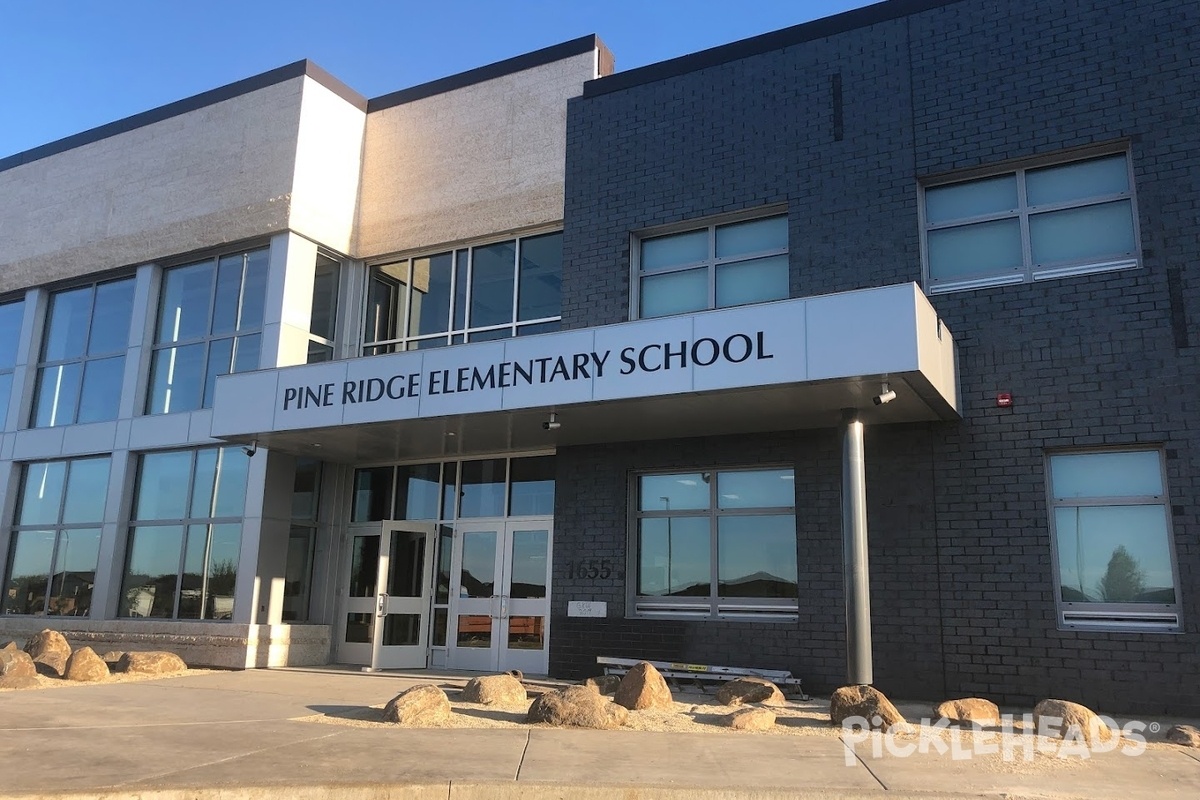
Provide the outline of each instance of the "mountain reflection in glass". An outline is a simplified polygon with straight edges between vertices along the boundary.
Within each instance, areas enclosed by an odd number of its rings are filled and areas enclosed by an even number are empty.
[[[718,595],[724,597],[797,598],[797,556],[795,536],[795,516],[790,514],[773,516],[729,516],[720,518],[718,525]]]

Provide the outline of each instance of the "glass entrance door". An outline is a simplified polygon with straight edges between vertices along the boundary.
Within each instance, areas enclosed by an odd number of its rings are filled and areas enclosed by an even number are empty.
[[[460,669],[487,671],[504,671],[516,669],[533,674],[546,674],[548,666],[549,582],[552,528],[550,519],[527,521],[502,521],[491,523],[460,523],[456,530],[452,568],[452,595],[448,666]]]
[[[423,668],[427,666],[434,540],[434,525],[409,522],[385,522],[380,524],[350,526],[347,538],[345,613],[338,650],[338,662],[364,665],[372,669]]]

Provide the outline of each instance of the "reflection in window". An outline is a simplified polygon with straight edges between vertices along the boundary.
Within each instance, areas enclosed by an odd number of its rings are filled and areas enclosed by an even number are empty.
[[[1159,450],[1126,450],[1118,451],[1052,455],[1049,460],[1055,554],[1062,622],[1069,627],[1177,628],[1178,600],[1170,517]]]
[[[126,568],[122,586],[120,616],[191,619],[232,619],[249,460],[239,446],[143,454],[138,472]]]
[[[26,464],[23,469],[20,500],[13,530],[0,613],[60,616],[89,616],[107,494],[110,458],[103,457]]]
[[[307,363],[316,363],[332,360],[334,355],[340,270],[340,262],[322,254],[317,254],[315,267],[310,319]]]
[[[637,554],[637,577],[633,591],[638,614],[665,614],[713,617],[795,613],[798,600],[798,571],[793,469],[706,471],[638,476],[637,487],[637,515],[634,546]]]
[[[282,620],[286,622],[308,621],[310,595],[317,534],[320,489],[321,483],[321,463],[315,459],[298,458],[296,462],[292,496],[292,517],[286,557],[282,609]]]
[[[38,428],[110,420],[117,418],[124,374],[125,353],[128,348],[135,279],[129,278],[55,292],[51,295],[41,350],[32,425]]]
[[[11,393],[13,374],[16,362],[25,302],[19,300],[0,304],[0,429],[7,425],[7,414]]]
[[[550,233],[421,256],[371,268],[363,351],[368,355],[499,339],[557,330],[561,309],[562,233]]]
[[[217,376],[258,369],[268,267],[268,249],[259,249],[165,270],[151,370],[151,386],[147,412],[151,414],[171,413],[211,407]]]

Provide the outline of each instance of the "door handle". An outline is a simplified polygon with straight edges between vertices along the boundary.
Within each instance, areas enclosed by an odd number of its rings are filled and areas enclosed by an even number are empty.
[[[501,619],[505,619],[509,617],[509,596],[505,595],[501,595]]]
[[[377,617],[382,617],[386,616],[387,606],[387,602],[389,598],[389,595],[385,593],[380,593],[377,598],[377,606],[376,613]]]

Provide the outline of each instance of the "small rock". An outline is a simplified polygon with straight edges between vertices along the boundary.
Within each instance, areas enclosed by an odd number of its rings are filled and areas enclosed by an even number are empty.
[[[434,684],[421,684],[403,692],[388,702],[383,711],[383,717],[385,721],[407,726],[428,725],[440,723],[448,720],[451,714],[451,707],[445,692]]]
[[[1058,699],[1049,699],[1038,702],[1033,711],[1034,728],[1040,733],[1045,730],[1052,736],[1063,738],[1081,736],[1089,744],[1108,741],[1113,734],[1106,724],[1092,711],[1083,705]]]
[[[643,661],[631,668],[622,679],[614,695],[614,702],[631,710],[640,710],[652,708],[672,708],[673,696],[663,677],[653,665]]]
[[[605,674],[599,676],[591,677],[585,680],[582,685],[592,689],[602,695],[613,695],[616,691],[620,684],[621,680],[620,676]]]
[[[473,677],[463,688],[459,700],[486,705],[524,706],[528,699],[526,691],[518,679],[510,674]]]
[[[907,727],[907,723],[892,703],[879,691],[873,687],[852,685],[838,688],[831,697],[830,708],[831,724],[841,726],[847,718],[858,717],[865,719],[871,728],[877,730],[889,730],[894,726]]]
[[[187,667],[183,660],[174,653],[162,651],[134,651],[125,653],[118,662],[116,672],[135,674],[163,674],[186,671]]]
[[[544,723],[549,725],[599,729],[614,729],[623,725],[628,717],[628,710],[607,699],[592,689],[585,686],[571,686],[563,689],[544,693],[533,701],[526,716],[526,722],[531,724]]]
[[[101,656],[101,657],[108,665],[110,669],[115,671],[116,666],[124,655],[124,651],[108,651]]]
[[[83,682],[97,682],[106,680],[110,676],[108,665],[89,647],[82,647],[73,652],[67,662],[64,676],[67,680]]]
[[[34,662],[28,654],[21,650],[17,649],[13,646],[0,649],[0,677],[34,677],[38,673]]]
[[[519,681],[523,681],[523,671],[516,669],[510,670],[505,673],[513,677]]]
[[[759,677],[749,676],[726,682],[716,693],[716,701],[724,705],[734,706],[752,703],[761,703],[769,705],[785,705],[787,701],[783,694],[773,682]]]
[[[27,640],[24,650],[28,653],[35,663],[43,665],[37,669],[42,674],[52,677],[61,677],[66,667],[67,660],[71,654],[71,647],[65,638],[57,631],[50,629],[45,629]]]
[[[36,677],[25,675],[7,675],[0,678],[0,689],[30,689],[39,688],[41,685]]]
[[[1188,725],[1175,725],[1167,731],[1165,736],[1166,740],[1173,743],[1194,748],[1200,748],[1200,728]]]
[[[764,708],[745,708],[725,716],[721,721],[724,725],[735,730],[760,731],[770,730],[776,724],[776,714],[771,710]]]
[[[960,699],[945,701],[934,708],[933,712],[934,718],[944,718],[952,722],[962,725],[997,725],[1001,718],[998,706],[989,700],[982,698],[964,698]]]

